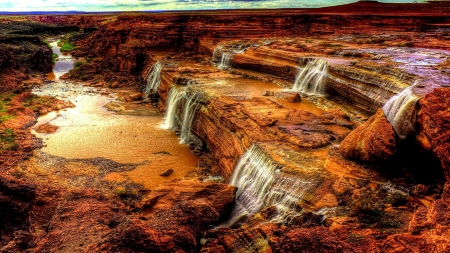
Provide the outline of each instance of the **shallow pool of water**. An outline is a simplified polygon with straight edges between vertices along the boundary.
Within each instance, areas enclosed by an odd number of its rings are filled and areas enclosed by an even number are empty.
[[[148,189],[152,189],[157,185],[171,180],[175,178],[180,178],[196,169],[199,158],[191,155],[189,147],[179,144],[179,138],[173,132],[160,128],[164,116],[149,116],[145,117],[139,116],[117,115],[102,106],[116,99],[116,94],[106,95],[99,94],[111,94],[108,90],[82,86],[82,83],[75,83],[58,79],[62,74],[66,73],[72,68],[74,62],[70,54],[64,55],[60,52],[56,41],[51,44],[54,53],[60,56],[55,64],[54,71],[46,76],[53,82],[35,88],[33,92],[38,95],[50,95],[73,103],[75,107],[41,116],[33,129],[47,123],[60,127],[58,131],[52,134],[38,133],[32,130],[35,135],[43,139],[44,145],[41,151],[52,156],[68,159],[91,159],[99,157],[112,160],[117,163],[130,164],[139,164],[133,171],[113,172],[105,175],[105,179],[115,181],[129,181],[142,184]],[[158,174],[167,169],[173,169],[173,174],[164,178]]]

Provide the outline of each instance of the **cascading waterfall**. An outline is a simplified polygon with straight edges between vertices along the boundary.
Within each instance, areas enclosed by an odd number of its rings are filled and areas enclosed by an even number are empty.
[[[165,129],[172,129],[174,126],[175,122],[175,118],[178,106],[178,104],[183,96],[185,96],[185,91],[181,90],[174,86],[174,87],[171,88],[169,92],[168,97],[166,104],[166,108],[165,121],[163,127]]]
[[[316,184],[315,180],[311,178],[307,178],[303,177],[300,181],[298,178],[292,178],[284,177],[277,180],[276,184],[271,188],[266,198],[265,206],[276,206],[278,214],[275,220],[278,221],[288,221],[290,218],[301,214],[301,212],[297,212],[302,209],[298,204],[299,200],[313,188]]]
[[[144,90],[144,93],[148,95],[151,93],[156,93],[160,85],[161,79],[161,74],[162,66],[160,62],[159,61],[155,63],[150,70],[146,78],[146,86]]]
[[[409,87],[404,89],[398,94],[390,98],[382,108],[387,119],[393,127],[399,138],[404,139],[410,134],[414,132],[415,116],[415,106],[420,97],[414,94],[412,90],[417,83]]]
[[[221,62],[219,66],[218,67],[218,68],[223,69],[227,69],[231,67],[231,64],[232,54],[228,52],[223,52],[222,55]]]
[[[309,62],[298,75],[292,88],[294,90],[299,91],[305,93],[311,93],[317,95],[321,95],[323,91],[323,87],[321,87],[324,82],[327,75],[328,66],[328,62],[324,60],[320,59],[316,59]]]
[[[182,117],[183,117],[180,138],[181,138],[180,143],[184,144],[188,144],[191,139],[191,127],[196,115],[196,113],[200,106],[199,100],[195,94],[190,96],[189,96],[185,105]]]
[[[315,184],[314,179],[306,179],[283,177],[279,175],[278,165],[271,160],[258,145],[253,144],[251,148],[242,156],[235,167],[230,184],[238,187],[235,206],[229,219],[224,226],[231,226],[242,219],[250,216],[260,211],[265,207],[276,206],[278,215],[274,220],[281,221],[286,221],[290,216],[300,214],[298,211],[299,207],[298,202]]]
[[[212,62],[216,62],[222,49],[223,49],[223,45],[220,45],[218,46],[214,49],[212,58]]]
[[[236,194],[236,203],[229,220],[226,225],[231,226],[241,219],[257,212],[261,210],[264,204],[264,198],[267,192],[274,180],[273,175],[277,167],[278,166],[265,156],[264,152],[255,145],[252,145],[250,149],[240,158],[234,169],[230,184],[238,187],[238,190]]]

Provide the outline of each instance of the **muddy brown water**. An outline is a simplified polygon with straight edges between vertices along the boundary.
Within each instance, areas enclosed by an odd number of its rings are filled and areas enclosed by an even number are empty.
[[[172,132],[161,128],[163,116],[154,116],[148,117],[140,116],[118,115],[105,109],[103,105],[116,99],[116,95],[110,91],[106,91],[111,94],[106,96],[99,94],[107,90],[83,86],[83,83],[60,80],[59,77],[73,68],[74,62],[71,56],[61,54],[55,42],[51,43],[54,52],[60,56],[52,73],[47,74],[47,78],[53,82],[36,88],[33,92],[38,95],[50,95],[65,100],[71,101],[76,107],[41,116],[33,130],[43,124],[49,123],[59,127],[58,131],[52,134],[38,133],[32,130],[35,135],[43,140],[44,146],[36,155],[25,164],[21,164],[21,170],[44,171],[47,167],[57,163],[51,159],[63,158],[68,159],[87,159],[102,158],[125,164],[137,164],[133,170],[127,171],[110,172],[103,176],[104,180],[115,182],[127,181],[141,184],[148,189],[153,189],[159,184],[169,181],[175,178],[181,178],[196,169],[199,158],[191,155],[188,147],[179,143],[179,138]],[[76,170],[87,174],[89,169],[86,163],[82,164],[72,162],[71,166],[64,166],[65,168],[77,166]],[[169,168],[175,171],[169,176],[163,177],[158,174]],[[43,163],[43,154],[48,154]],[[98,170],[92,170],[92,174],[97,174]],[[65,171],[58,171],[60,175]]]

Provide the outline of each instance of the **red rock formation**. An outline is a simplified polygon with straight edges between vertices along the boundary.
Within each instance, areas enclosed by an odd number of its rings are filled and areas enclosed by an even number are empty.
[[[209,149],[218,160],[222,175],[227,178],[231,175],[235,164],[240,155],[255,142],[278,142],[298,148],[318,148],[328,145],[334,140],[342,140],[350,131],[353,124],[340,115],[325,114],[320,116],[304,111],[299,111],[287,108],[268,98],[262,97],[250,99],[245,99],[229,97],[221,97],[210,100],[206,110],[200,110],[192,130],[206,143]]]
[[[33,236],[31,235],[32,229],[30,222],[31,211],[36,197],[36,186],[28,180],[18,179],[8,175],[0,175],[0,210],[1,214],[0,225],[0,248],[6,246],[0,250],[3,252],[16,252],[21,251],[33,246],[34,240]]]
[[[33,70],[35,71],[50,72],[52,68],[52,52],[50,48],[37,37],[21,36],[14,36],[10,37],[0,37],[0,43],[3,47],[0,47],[0,76],[3,81],[0,88],[0,92],[10,91],[19,88],[22,81],[28,78],[27,72],[28,73]]]
[[[421,108],[418,114],[418,122],[420,129],[417,139],[421,146],[425,149],[432,152],[437,157],[440,159],[447,180],[450,180],[450,114],[448,110],[450,106],[450,90],[446,88],[439,88],[441,89],[436,89],[431,93],[426,96],[419,101]]]
[[[396,153],[396,141],[397,143],[395,132],[390,124],[385,117],[382,109],[379,109],[376,114],[349,134],[341,143],[339,149],[340,153],[346,158],[359,160],[367,162],[372,162],[387,161],[393,158]]]
[[[352,246],[342,241],[331,233],[328,229],[321,227],[314,227],[312,228],[306,228],[294,229],[283,235],[280,239],[275,247],[277,252],[283,253],[294,252],[306,252],[310,253],[319,252],[326,252],[330,253],[335,252],[357,252]]]
[[[142,201],[142,213],[140,218],[123,218],[110,223],[113,228],[105,238],[88,247],[87,252],[138,252],[144,251],[157,252],[198,252],[200,238],[209,225],[216,224],[228,216],[234,202],[236,188],[223,184],[209,183],[193,180],[174,180],[157,188]]]
[[[114,221],[119,219],[124,216],[124,205],[118,202],[107,200],[103,194],[94,190],[78,190],[69,193],[59,205],[46,229],[47,233],[43,238],[40,238],[36,248],[36,252],[48,252],[57,248],[64,252],[82,252],[91,244],[99,241],[109,232]]]
[[[98,25],[99,29],[80,37],[80,47],[73,55],[95,58],[71,73],[71,77],[102,77],[114,87],[127,85],[139,88],[150,66],[159,59],[169,59],[164,67],[161,86],[157,93],[161,97],[160,108],[164,106],[171,84],[186,84],[187,77],[179,74],[184,70],[192,75],[202,75],[202,71],[170,68],[170,59],[177,58],[173,51],[184,52],[178,59],[197,53],[212,52],[218,42],[240,39],[263,43],[259,38],[293,37],[281,42],[272,41],[233,57],[232,66],[251,77],[269,80],[286,85],[292,84],[297,73],[297,65],[302,66],[313,58],[329,58],[329,95],[339,95],[366,111],[374,111],[391,96],[412,83],[416,75],[396,69],[396,64],[379,66],[380,62],[370,62],[374,54],[344,52],[339,49],[354,45],[378,48],[393,45],[427,45],[433,48],[449,48],[444,33],[435,31],[434,25],[449,23],[448,14],[439,14],[437,9],[418,8],[429,5],[408,5],[408,16],[388,11],[381,16],[372,12],[376,10],[389,10],[389,5],[374,3],[358,3],[346,6],[351,10],[360,8],[370,16],[336,14],[343,9],[305,10],[255,12],[249,11],[233,11],[223,15],[212,13],[178,13],[127,15],[102,17],[80,16],[38,17],[43,21],[54,23],[76,24],[83,27]],[[413,230],[407,231],[404,227],[411,218],[413,207],[424,205],[390,185],[383,185],[384,180],[377,173],[324,153],[328,160],[320,174],[310,168],[279,171],[280,179],[285,173],[294,178],[302,176],[294,173],[309,171],[304,177],[318,184],[299,200],[299,206],[317,210],[323,207],[337,207],[341,212],[325,222],[331,229],[320,227],[295,228],[271,223],[261,224],[256,222],[236,231],[222,229],[205,245],[204,252],[224,252],[252,247],[260,251],[301,252],[354,252],[353,247],[364,252],[433,251],[432,244],[439,243],[438,251],[446,251],[448,204],[446,200],[431,202],[429,209],[421,206],[415,214]],[[187,181],[175,181],[156,189],[142,202],[140,215],[125,216],[121,207],[108,210],[109,200],[86,191],[62,203],[49,228],[49,232],[39,244],[38,251],[51,251],[55,245],[61,246],[61,251],[112,252],[163,251],[196,252],[200,249],[199,239],[208,225],[216,224],[226,217],[232,205],[236,188],[225,185]],[[340,141],[348,135],[353,125],[345,114],[337,110],[318,115],[284,106],[269,98],[238,96],[214,96],[214,100],[203,99],[192,132],[204,142],[218,161],[220,172],[225,178],[230,176],[237,160],[253,142],[269,142],[275,147],[288,146],[287,157],[299,150],[313,150]],[[375,116],[349,136],[341,145],[341,152],[348,157],[370,162],[388,159],[395,155],[396,143],[394,131],[379,110]],[[446,124],[445,112],[430,105],[423,112],[423,127],[422,142],[448,165],[446,130],[439,127]],[[381,26],[386,33],[396,34],[396,39],[375,42]],[[425,35],[415,40],[417,34],[407,29],[419,27]],[[340,59],[335,63],[336,53],[348,54],[353,59]],[[321,157],[295,157],[303,162]],[[209,92],[194,88],[194,92],[207,96]],[[435,228],[437,232],[423,232],[427,226]],[[446,94],[437,99],[440,103],[445,103]],[[410,13],[417,12],[434,14],[419,16]],[[77,228],[80,234],[71,234],[72,228]],[[388,191],[400,191],[400,197]],[[407,202],[398,210],[398,202]],[[68,244],[63,243],[66,237],[71,240]],[[333,44],[338,39],[343,44]],[[345,42],[347,36],[351,41]]]
[[[10,106],[7,108],[9,116],[10,115],[14,117],[0,124],[0,133],[6,137],[6,136],[9,131],[13,147],[9,148],[1,146],[0,159],[0,168],[3,170],[9,169],[18,163],[28,158],[33,150],[41,147],[41,140],[32,135],[28,128],[36,123],[36,120],[40,112],[46,113],[53,110],[59,110],[64,108],[73,107],[72,103],[59,100],[55,98],[51,98],[47,97],[42,100],[43,102],[32,99],[33,95],[29,92],[22,92],[12,98]],[[37,111],[35,112],[26,106],[32,107]]]

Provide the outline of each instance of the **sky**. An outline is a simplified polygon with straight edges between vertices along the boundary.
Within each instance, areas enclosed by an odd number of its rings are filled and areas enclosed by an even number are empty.
[[[132,11],[182,10],[222,9],[262,8],[312,8],[330,6],[356,2],[356,0],[69,0],[65,1],[59,0],[0,0],[0,12],[10,11],[15,12],[42,11]],[[380,0],[380,2],[414,2],[414,0]],[[421,2],[424,0],[415,0]]]

